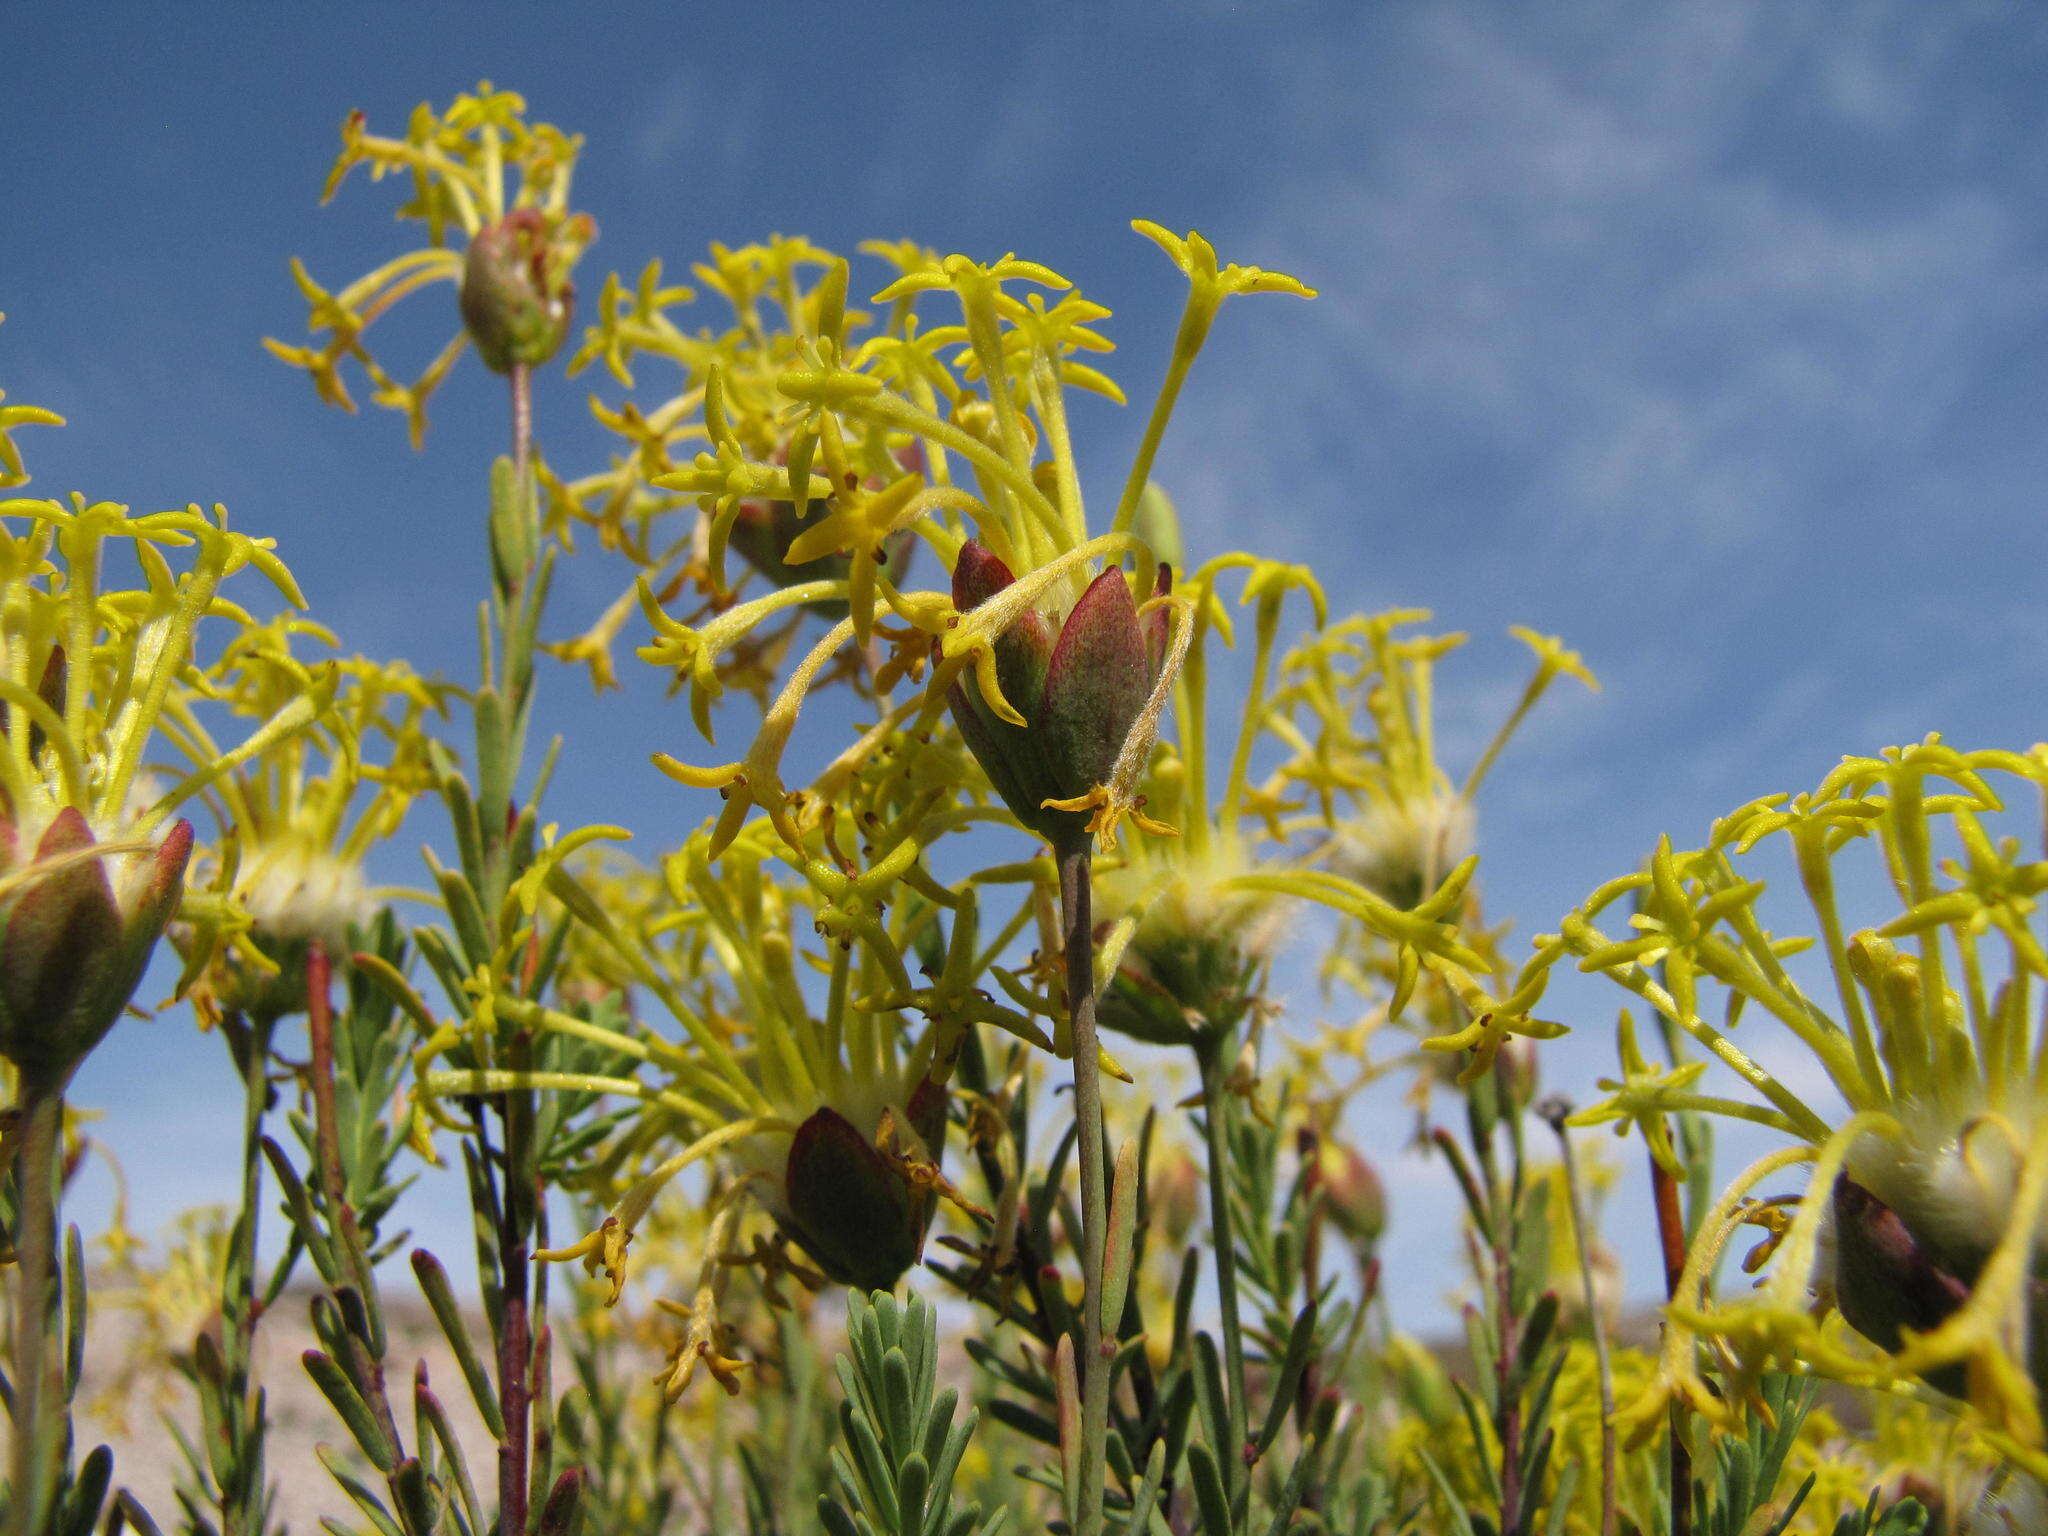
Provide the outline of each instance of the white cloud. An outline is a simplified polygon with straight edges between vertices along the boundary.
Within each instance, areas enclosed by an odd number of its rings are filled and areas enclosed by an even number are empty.
[[[1631,564],[1646,547],[1721,558],[1752,550],[1812,508],[1844,459],[1898,460],[1939,426],[2018,316],[2038,311],[2044,289],[2019,210],[1968,180],[1859,200],[1752,140],[1760,111],[1780,113],[1821,75],[1833,79],[1853,125],[1866,75],[1910,99],[1945,58],[1947,35],[1868,19],[1847,40],[1790,31],[1765,6],[1666,7],[1628,21],[1625,42],[1573,40],[1568,28],[1527,37],[1461,6],[1437,6],[1401,42],[1399,71],[1325,55],[1303,65],[1308,79],[1359,76],[1374,83],[1300,129],[1318,143],[1264,193],[1263,227],[1284,264],[1323,286],[1313,325],[1247,326],[1246,368],[1272,390],[1257,436],[1196,508],[1212,519],[1277,484],[1310,488],[1321,509],[1356,501],[1326,447],[1342,440],[1346,466],[1408,451],[1420,431],[1504,482],[1505,515],[1586,541],[1628,540],[1613,563]],[[1196,431],[1226,432],[1220,412],[1241,407],[1210,394],[1192,402]]]
[[[643,169],[652,172],[667,171],[687,154],[701,136],[702,120],[695,83],[687,74],[676,74],[662,82],[643,111],[633,133],[633,147]]]

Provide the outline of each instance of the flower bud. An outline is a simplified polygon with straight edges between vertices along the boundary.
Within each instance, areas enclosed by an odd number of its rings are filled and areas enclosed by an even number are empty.
[[[253,961],[230,945],[207,958],[194,996],[204,1010],[276,1018],[302,1012],[307,1006],[307,961],[316,942],[334,959],[349,954],[351,926],[368,923],[375,914],[375,904],[359,863],[337,855],[303,836],[287,836],[257,844],[241,861],[229,899],[248,916],[248,937],[270,965]],[[171,941],[185,951],[198,941],[196,935],[173,928]]]
[[[1360,1249],[1368,1252],[1375,1247],[1386,1226],[1386,1199],[1383,1183],[1371,1164],[1356,1150],[1326,1137],[1318,1138],[1314,1156],[1314,1180],[1324,1208],[1334,1224]]]
[[[553,218],[534,208],[519,208],[477,232],[469,246],[460,287],[459,304],[464,324],[484,363],[496,372],[509,373],[516,365],[536,366],[551,360],[566,339],[574,310],[574,288],[567,273],[594,234],[594,225],[585,214],[565,221]]]
[[[69,806],[58,813],[37,841],[32,862],[22,861],[16,825],[0,819],[0,1051],[30,1083],[61,1086],[108,1031],[131,1000],[156,943],[177,904],[194,836],[189,822],[177,821],[153,850],[127,855],[102,855],[84,815]]]
[[[1960,1308],[1969,1296],[1969,1283],[1943,1267],[1897,1211],[1845,1174],[1837,1176],[1832,1194],[1835,1302],[1844,1319],[1868,1340],[1889,1351],[1901,1348],[1905,1332],[1928,1333]],[[1964,1391],[1963,1369],[1958,1366],[1935,1374],[1930,1384],[1958,1396]]]
[[[1175,1150],[1164,1159],[1161,1167],[1153,1176],[1148,1194],[1148,1214],[1167,1251],[1176,1253],[1185,1246],[1201,1217],[1205,1200],[1204,1178],[1201,1169],[1185,1151]]]
[[[866,1290],[889,1290],[921,1256],[925,1236],[936,1207],[935,1180],[914,1179],[903,1158],[864,1136],[844,1115],[824,1106],[799,1125],[789,1148],[783,1179],[783,1209],[771,1210],[779,1228],[806,1251],[829,1280]],[[913,1094],[908,1108],[911,1124],[932,1159],[934,1176],[945,1130],[946,1091],[927,1079]]]
[[[811,581],[845,579],[856,556],[842,552],[827,553],[801,566],[791,566],[784,560],[792,544],[814,519],[824,515],[826,503],[812,500],[801,514],[793,501],[742,501],[728,536],[729,544],[762,576],[779,589]],[[892,585],[899,585],[909,565],[916,539],[907,529],[892,535],[886,542],[885,574]],[[834,622],[846,616],[849,607],[844,601],[828,600],[805,604],[807,608]]]
[[[1473,848],[1477,823],[1471,802],[1445,786],[1416,797],[1378,799],[1341,827],[1329,854],[1333,870],[1364,885],[1395,906],[1409,908],[1423,899]]]
[[[1192,1045],[1212,1024],[1231,1024],[1249,1003],[1255,961],[1249,961],[1226,943],[1213,942],[1200,935],[1170,934],[1141,943],[1134,939],[1119,968],[1098,997],[1097,1016],[1100,1026],[1152,1045],[1179,1046]]]
[[[1529,1037],[1511,1035],[1501,1043],[1496,1055],[1493,1070],[1502,1113],[1519,1114],[1526,1111],[1532,1103],[1540,1083],[1537,1042]]]
[[[1141,622],[1126,577],[1114,566],[1094,579],[1058,628],[1037,610],[1026,609],[993,642],[997,677],[1004,699],[1028,723],[1021,728],[997,716],[972,676],[955,683],[950,699],[953,716],[971,751],[1010,810],[1027,827],[1056,845],[1083,836],[1088,821],[1085,813],[1047,809],[1044,801],[1075,799],[1108,782],[1122,747],[1143,710],[1155,678],[1152,629],[1164,626]],[[975,540],[962,548],[953,576],[953,604],[966,613],[1013,584],[1009,567]]]

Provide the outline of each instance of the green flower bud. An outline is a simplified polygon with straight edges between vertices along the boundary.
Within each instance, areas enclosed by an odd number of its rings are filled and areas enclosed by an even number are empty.
[[[565,342],[574,312],[574,288],[568,273],[596,231],[587,214],[561,221],[532,208],[519,208],[477,232],[468,248],[458,301],[466,330],[488,368],[507,374],[517,365],[534,366],[548,362]]]
[[[742,501],[728,536],[730,545],[761,575],[778,588],[819,580],[841,580],[847,576],[855,556],[841,552],[825,554],[801,566],[791,566],[784,560],[792,543],[818,517],[824,516],[826,502],[810,501],[801,514],[793,501]],[[887,539],[885,573],[891,584],[899,586],[910,562],[916,536],[905,530]],[[845,618],[849,608],[844,601],[825,600],[804,605],[832,622]]]
[[[1523,1036],[1511,1036],[1501,1044],[1496,1055],[1493,1070],[1503,1112],[1518,1114],[1528,1110],[1540,1085],[1539,1060],[1536,1041]]]
[[[953,716],[968,746],[1011,811],[1027,827],[1056,845],[1084,836],[1089,818],[1082,812],[1048,809],[1045,801],[1076,799],[1108,781],[1121,749],[1149,697],[1165,647],[1165,613],[1155,610],[1154,622],[1141,621],[1123,572],[1111,567],[1088,587],[1057,630],[1044,614],[1026,609],[994,642],[997,679],[1005,699],[1028,724],[1021,728],[997,716],[972,678],[956,683],[949,697]],[[975,540],[962,548],[952,581],[954,605],[966,613],[1013,583],[1009,567]]]
[[[179,819],[154,849],[138,854],[102,854],[83,814],[67,806],[41,834],[30,863],[21,861],[17,827],[0,819],[0,1047],[28,1083],[60,1087],[108,1031],[131,1000],[153,950],[177,904],[194,837],[190,823]]]
[[[1250,1006],[1263,951],[1248,954],[1224,936],[1159,922],[1143,925],[1098,1001],[1098,1022],[1104,1027],[1154,1045],[1189,1045],[1205,1032],[1233,1027]]]
[[[1177,1252],[1184,1248],[1203,1213],[1206,1195],[1203,1171],[1186,1151],[1176,1150],[1164,1159],[1162,1165],[1153,1176],[1148,1194],[1148,1215],[1167,1252]]]

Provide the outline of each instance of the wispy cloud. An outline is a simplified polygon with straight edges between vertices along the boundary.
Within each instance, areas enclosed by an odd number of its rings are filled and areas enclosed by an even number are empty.
[[[1314,95],[1327,115],[1301,126],[1312,147],[1262,193],[1270,242],[1325,289],[1314,323],[1246,343],[1247,365],[1270,390],[1263,455],[1253,444],[1222,493],[1238,499],[1312,476],[1323,506],[1354,504],[1376,459],[1414,484],[1495,497],[1504,523],[1538,523],[1581,545],[1625,540],[1613,563],[1678,548],[1717,559],[1752,549],[1816,505],[1845,460],[1901,461],[1939,426],[2019,317],[2039,313],[2045,288],[2013,190],[1959,180],[1917,189],[1831,181],[1784,142],[1809,96],[1832,121],[1814,131],[1847,142],[1941,108],[1931,91],[1956,29],[1866,22],[1842,38],[1790,31],[1759,5],[1633,11],[1620,40],[1589,47],[1569,26],[1519,34],[1460,5],[1426,11],[1387,54],[1344,58],[1302,48],[1304,78],[1326,83],[1350,73],[1350,92]],[[1873,125],[1873,91],[1896,103]]]

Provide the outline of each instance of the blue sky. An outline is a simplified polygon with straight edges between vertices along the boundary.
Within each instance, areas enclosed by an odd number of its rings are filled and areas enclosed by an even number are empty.
[[[1838,757],[1940,730],[1964,744],[2024,746],[2040,737],[2048,343],[2047,21],[2024,5],[1726,3],[984,7],[747,5],[609,6],[598,26],[550,8],[187,8],[15,9],[0,114],[11,237],[0,249],[0,388],[71,417],[68,429],[22,434],[40,495],[80,490],[145,506],[224,501],[244,528],[276,535],[321,617],[353,648],[470,675],[482,463],[504,436],[497,383],[469,362],[443,392],[423,455],[391,415],[339,416],[258,345],[304,329],[286,258],[337,282],[404,248],[390,189],[358,179],[325,211],[315,201],[350,107],[385,126],[484,77],[525,92],[537,114],[589,136],[576,199],[602,226],[584,281],[782,230],[846,250],[872,235],[1048,262],[1113,311],[1114,370],[1140,408],[1089,407],[1077,422],[1094,498],[1114,495],[1170,340],[1180,281],[1127,221],[1201,229],[1227,258],[1291,271],[1323,291],[1314,303],[1252,299],[1226,310],[1158,464],[1201,554],[1242,542],[1315,564],[1340,607],[1425,606],[1476,638],[1443,679],[1449,762],[1460,767],[1511,702],[1523,669],[1508,623],[1562,633],[1603,677],[1604,694],[1559,693],[1533,723],[1480,804],[1489,909],[1528,935],[1644,854],[1661,831],[1696,841],[1712,817],[1763,792],[1811,786]],[[170,1016],[124,1027],[79,1085],[130,1170],[142,1223],[230,1188],[231,1091],[219,1046]],[[645,765],[695,738],[650,683],[600,701],[557,673],[543,709],[570,742],[553,814],[676,837],[705,809]],[[1430,1169],[1404,1169],[1394,1220],[1442,1265],[1414,1270],[1395,1300],[1419,1321],[1451,1280],[1450,1235]],[[540,387],[540,434],[558,465],[599,453],[582,401],[605,381],[552,376]],[[1611,1058],[1612,998],[1589,990],[1551,1070],[1583,1098]],[[618,573],[585,561],[558,588],[557,633],[608,601]],[[393,327],[422,361],[454,324],[451,310]],[[1408,1122],[1391,1106],[1361,1137],[1390,1160]],[[400,875],[433,822],[425,812],[401,838]],[[1651,1284],[1647,1250],[1630,1249],[1633,1287]],[[104,1180],[81,1191],[80,1215],[104,1209]]]

